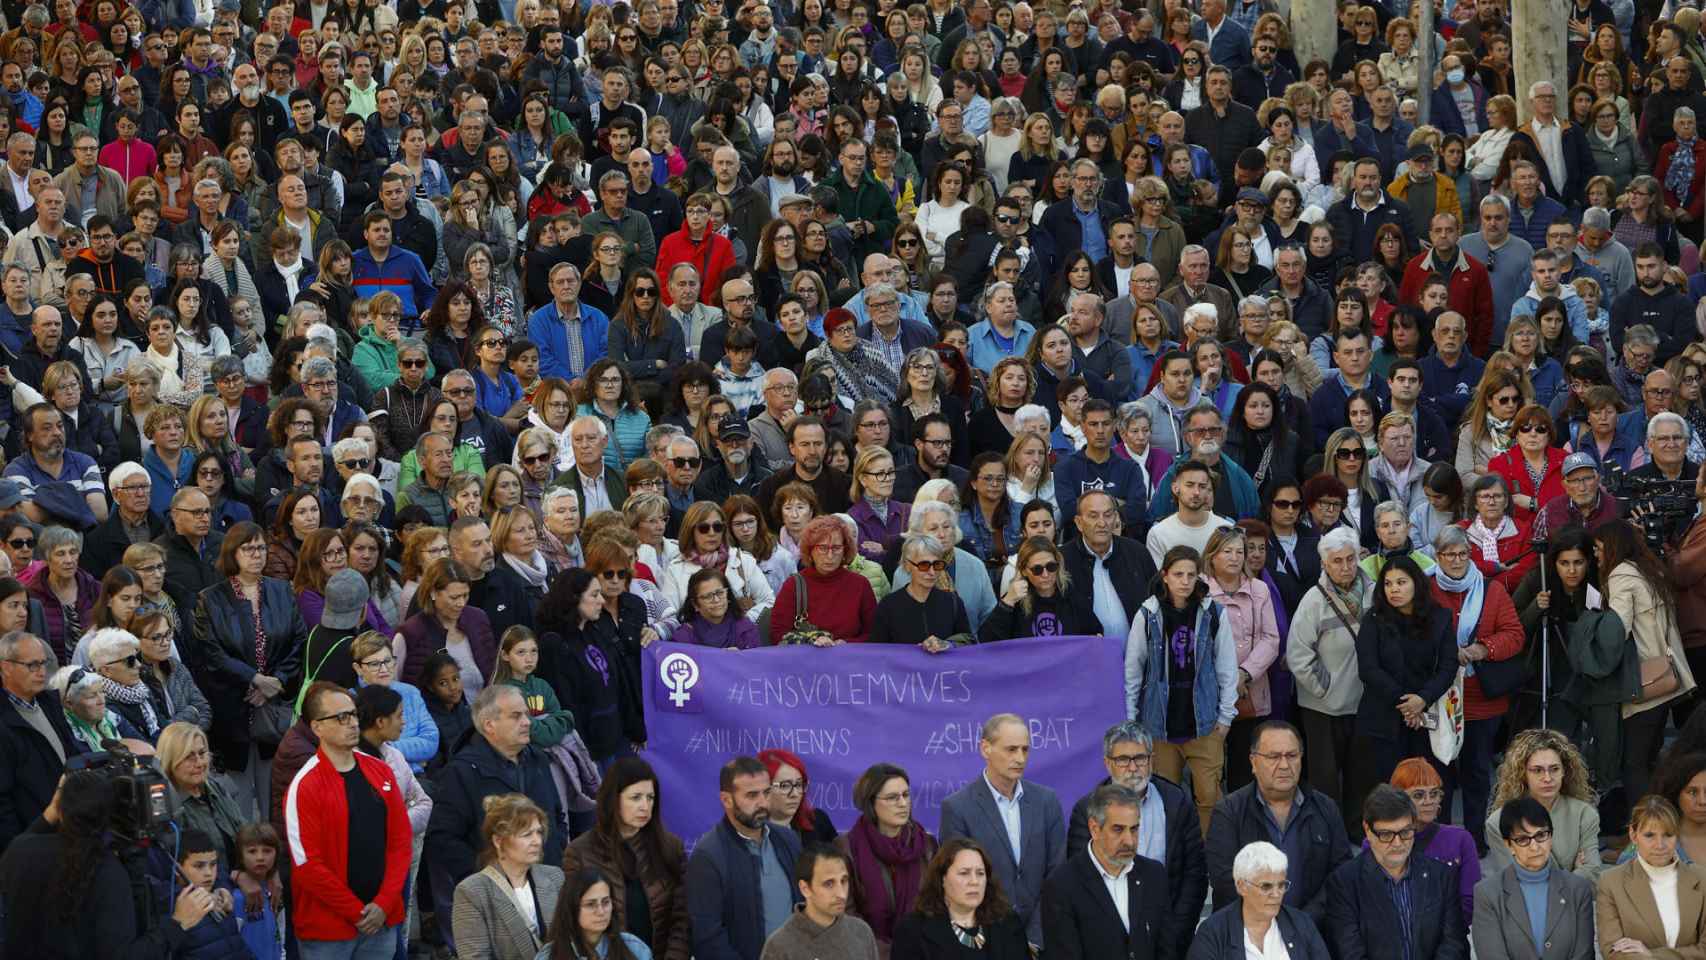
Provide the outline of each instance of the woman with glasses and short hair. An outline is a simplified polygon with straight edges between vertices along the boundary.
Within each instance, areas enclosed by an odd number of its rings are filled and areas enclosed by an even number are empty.
[[[1290,960],[1327,960],[1330,956],[1324,940],[1308,912],[1284,903],[1290,886],[1287,854],[1269,842],[1256,841],[1241,848],[1232,862],[1232,876],[1239,899],[1212,913],[1195,931],[1188,955],[1189,960],[1224,960],[1229,957],[1244,957],[1258,954],[1271,959],[1282,955]],[[1274,945],[1276,938],[1284,947],[1251,950],[1249,944]]]
[[[1512,516],[1512,498],[1502,477],[1489,474],[1481,477],[1474,483],[1468,498],[1471,515],[1455,526],[1467,534],[1475,567],[1488,579],[1501,585],[1509,593],[1514,593],[1522,578],[1536,563],[1536,554],[1530,548],[1532,523]]]
[[[267,797],[267,769],[250,738],[249,718],[254,705],[281,695],[285,681],[295,679],[301,665],[302,647],[308,631],[288,581],[262,575],[268,560],[267,537],[259,525],[239,523],[228,532],[221,544],[217,568],[223,579],[200,593],[193,615],[193,642],[199,661],[207,666],[196,676],[212,708],[214,722],[210,734],[222,768],[247,779],[259,797]],[[145,560],[132,561],[127,550],[126,562],[147,577]]]
[[[916,645],[931,653],[940,653],[957,643],[972,642],[973,635],[965,604],[954,590],[950,572],[952,546],[927,533],[909,532],[901,542],[900,563],[908,575],[904,585],[898,585],[878,603],[870,636],[872,643],[900,643]]]
[[[1586,960],[1594,956],[1595,888],[1593,881],[1561,869],[1553,862],[1554,822],[1546,807],[1531,797],[1520,797],[1504,807],[1497,820],[1498,833],[1511,852],[1508,862],[1474,890],[1471,937],[1476,956],[1485,960],[1510,960],[1515,957],[1533,957],[1537,960]]]
[[[1490,689],[1482,685],[1484,675],[1491,680],[1496,664],[1513,659],[1523,651],[1527,639],[1505,583],[1483,573],[1481,563],[1471,563],[1472,556],[1484,558],[1488,549],[1498,549],[1454,526],[1441,530],[1434,542],[1437,567],[1432,573],[1432,603],[1450,616],[1457,662],[1463,677],[1463,721],[1461,751],[1450,771],[1454,788],[1461,786],[1465,823],[1480,823],[1488,802],[1489,776],[1495,755],[1498,732],[1510,707],[1509,688]],[[1503,483],[1496,478],[1484,478],[1476,488],[1501,489]],[[1505,684],[1511,664],[1496,669]],[[1523,571],[1517,570],[1510,583],[1515,584]]]
[[[357,636],[351,643],[351,658],[358,681],[358,688],[373,685],[388,687],[399,695],[402,701],[402,728],[400,737],[393,743],[416,774],[422,772],[425,764],[437,754],[439,745],[439,731],[418,688],[398,679],[400,665],[389,638],[375,631],[367,631]]]

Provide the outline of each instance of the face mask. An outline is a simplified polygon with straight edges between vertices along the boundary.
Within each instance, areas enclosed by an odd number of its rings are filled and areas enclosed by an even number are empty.
[[[1465,71],[1461,69],[1454,69],[1447,72],[1446,77],[1449,83],[1454,84],[1462,83],[1465,77]]]

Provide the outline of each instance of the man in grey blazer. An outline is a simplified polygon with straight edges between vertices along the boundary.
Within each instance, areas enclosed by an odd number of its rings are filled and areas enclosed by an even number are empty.
[[[1548,810],[1531,796],[1525,796],[1507,803],[1500,811],[1499,832],[1514,861],[1481,880],[1474,889],[1474,913],[1471,939],[1477,960],[1592,960],[1595,952],[1595,887],[1592,881],[1551,863],[1553,824]],[[1531,906],[1531,902],[1539,906],[1538,916]]]
[[[982,776],[944,799],[941,809],[940,837],[943,842],[956,837],[968,837],[982,845],[994,866],[995,875],[1025,925],[1029,942],[1039,949],[1043,944],[1040,903],[1044,878],[1062,864],[1066,858],[1065,822],[1057,795],[1049,788],[1024,778],[1030,747],[1029,727],[1019,715],[1004,713],[991,716],[982,727],[979,750],[986,762]]]

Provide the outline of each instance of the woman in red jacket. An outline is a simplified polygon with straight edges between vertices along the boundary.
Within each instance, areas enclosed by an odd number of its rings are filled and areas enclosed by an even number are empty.
[[[1493,457],[1488,464],[1488,473],[1501,478],[1510,494],[1512,518],[1520,527],[1531,527],[1536,514],[1547,502],[1564,493],[1561,468],[1565,455],[1561,447],[1554,446],[1554,423],[1545,407],[1531,403],[1519,411],[1512,422],[1512,433],[1515,443],[1506,451]]]
[[[1681,107],[1673,114],[1672,123],[1676,138],[1660,149],[1653,173],[1663,186],[1665,203],[1676,210],[1676,221],[1680,232],[1697,242],[1702,239],[1702,220],[1706,207],[1706,142],[1698,137],[1698,119],[1690,108]]]
[[[1482,575],[1504,587],[1507,594],[1511,592],[1536,561],[1530,545],[1531,524],[1512,517],[1510,511],[1511,498],[1501,477],[1488,473],[1476,479],[1468,498],[1474,514],[1456,525],[1464,532],[1470,544],[1473,562]]]
[[[1462,787],[1465,823],[1485,822],[1497,736],[1503,716],[1509,709],[1509,696],[1487,697],[1475,672],[1478,664],[1508,660],[1520,654],[1525,644],[1524,630],[1508,591],[1500,583],[1485,577],[1469,557],[1477,548],[1459,527],[1444,527],[1436,536],[1434,543],[1438,569],[1434,572],[1432,593],[1435,604],[1450,612],[1464,681],[1464,731],[1461,752],[1449,771],[1449,784]]]
[[[856,554],[856,546],[846,525],[834,515],[813,519],[801,534],[801,568],[799,573],[789,577],[778,592],[771,616],[769,641],[776,645],[795,627],[798,587],[803,580],[806,592],[806,606],[803,619],[833,637],[819,642],[820,647],[845,642],[864,642],[868,636],[877,606],[869,580],[847,567]]]
[[[725,269],[736,264],[731,241],[710,228],[712,197],[707,193],[694,193],[686,200],[683,225],[679,230],[664,237],[659,245],[655,271],[665,282],[663,297],[666,305],[672,305],[668,284],[671,269],[678,263],[685,262],[694,267],[700,278],[700,301],[709,305],[720,291],[720,277]]]

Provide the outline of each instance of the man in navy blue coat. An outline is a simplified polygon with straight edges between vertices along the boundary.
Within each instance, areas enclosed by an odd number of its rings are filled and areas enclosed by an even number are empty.
[[[739,756],[725,764],[719,775],[719,798],[725,816],[696,842],[686,870],[688,908],[693,936],[693,953],[697,960],[758,960],[767,937],[786,922],[802,898],[792,876],[801,851],[801,840],[787,825],[768,823],[770,776],[764,765],[753,757]]]
[[[1370,793],[1363,806],[1363,828],[1370,847],[1338,868],[1327,878],[1325,934],[1336,960],[1408,960],[1415,957],[1436,960],[1468,960],[1469,950],[1457,869],[1415,851],[1417,820],[1410,797],[1392,785],[1380,784]]]

